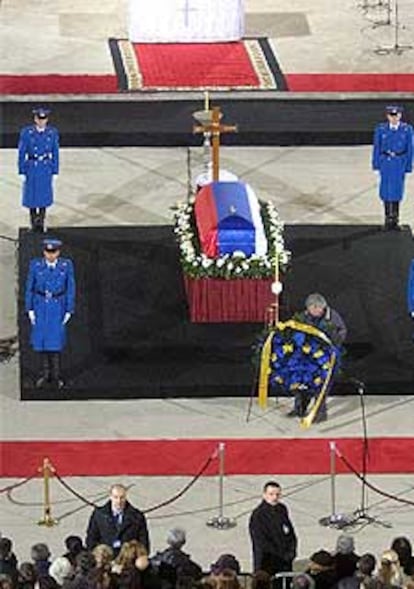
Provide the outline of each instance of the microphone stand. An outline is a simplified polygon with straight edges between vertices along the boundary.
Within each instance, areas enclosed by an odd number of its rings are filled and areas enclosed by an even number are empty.
[[[354,514],[358,520],[363,520],[371,523],[375,520],[366,513],[368,508],[367,503],[367,491],[366,486],[367,464],[369,456],[369,449],[366,414],[364,397],[365,387],[363,382],[357,382],[357,390],[360,400],[361,412],[361,416],[363,432],[362,466],[362,474],[363,480],[361,488],[361,503],[359,509],[355,510]]]
[[[362,4],[359,6],[362,10],[367,11],[372,8],[381,8],[386,7],[387,9],[390,4],[391,0],[378,0],[374,3],[370,3],[369,0],[363,0]]]
[[[363,4],[359,7],[364,11],[365,15],[367,14],[369,9],[378,9],[386,12],[386,18],[382,20],[372,21],[372,28],[376,28],[382,26],[389,26],[391,23],[391,0],[379,0],[374,4],[369,4],[368,0],[364,0]]]
[[[367,464],[369,456],[369,447],[365,406],[364,396],[365,390],[365,384],[357,379],[351,379],[356,385],[359,396],[361,409],[361,415],[363,434],[362,465],[361,480],[362,478],[361,501],[360,507],[355,510],[350,516],[346,517],[341,527],[343,529],[357,525],[361,523],[366,525],[371,524],[377,524],[390,529],[390,524],[368,514],[367,491],[366,481],[367,471]]]
[[[374,51],[379,55],[387,55],[393,53],[397,55],[402,55],[404,51],[409,50],[414,48],[412,45],[399,45],[399,31],[400,27],[399,18],[399,7],[398,0],[394,0],[395,21],[394,22],[394,46],[385,47],[379,47]]]

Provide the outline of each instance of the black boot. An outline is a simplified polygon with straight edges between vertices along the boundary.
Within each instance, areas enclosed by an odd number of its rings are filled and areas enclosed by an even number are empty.
[[[391,229],[395,231],[399,231],[400,230],[399,223],[399,203],[398,201],[394,201],[390,203],[391,207]]]
[[[386,201],[384,201],[385,221],[384,229],[388,231],[393,229],[393,225],[392,202]]]
[[[300,417],[305,417],[307,412],[308,407],[310,402],[310,398],[309,394],[302,392],[300,396],[301,396],[300,401]]]
[[[286,415],[289,417],[304,417],[306,414],[307,408],[309,404],[310,398],[305,388],[297,391],[295,395],[294,406],[292,410]]]
[[[296,407],[296,399],[294,405],[294,407],[285,415],[288,417],[297,417],[298,415],[298,413]]]
[[[31,208],[29,209],[30,215],[30,221],[31,231],[36,231],[36,226],[37,212],[35,208]]]
[[[42,206],[39,210],[37,218],[37,222],[38,230],[39,232],[44,233],[45,231],[45,226],[46,208]]]
[[[40,376],[37,380],[35,384],[36,388],[42,388],[50,384],[51,380],[51,362],[50,353],[46,352],[42,352],[42,371]]]
[[[51,355],[52,382],[56,385],[59,390],[64,387],[64,382],[61,376],[60,371],[60,352],[52,352]]]

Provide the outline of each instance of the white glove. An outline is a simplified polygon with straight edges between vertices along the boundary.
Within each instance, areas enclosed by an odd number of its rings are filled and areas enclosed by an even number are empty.
[[[283,286],[281,282],[280,281],[276,281],[272,283],[271,288],[272,293],[277,296],[280,295],[283,289]]]
[[[65,325],[69,321],[71,317],[71,313],[67,312],[66,312],[64,316],[62,324]]]
[[[414,311],[411,312],[411,317],[414,318]]]
[[[35,323],[35,314],[34,310],[29,310],[28,312],[28,316],[31,323],[33,326]]]

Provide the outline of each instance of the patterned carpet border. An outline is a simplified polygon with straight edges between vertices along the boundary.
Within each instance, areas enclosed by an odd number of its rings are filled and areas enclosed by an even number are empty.
[[[268,38],[254,38],[244,39],[238,43],[244,47],[247,60],[246,67],[253,72],[257,80],[257,84],[232,83],[230,79],[224,83],[222,78],[216,83],[202,83],[198,84],[184,83],[173,85],[166,85],[162,83],[147,82],[139,62],[140,44],[134,44],[127,39],[121,39],[109,38],[109,46],[118,82],[119,91],[124,92],[155,91],[230,90],[271,90],[284,91],[288,89],[286,80],[278,62],[273,45]],[[167,44],[154,44],[154,48],[159,47],[165,48]],[[218,44],[204,44],[205,50]],[[188,49],[195,44],[185,44]],[[147,50],[150,44],[142,44]]]

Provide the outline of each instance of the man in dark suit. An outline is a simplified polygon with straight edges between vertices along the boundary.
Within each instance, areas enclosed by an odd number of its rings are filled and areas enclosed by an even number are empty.
[[[95,508],[90,518],[87,530],[86,541],[86,546],[89,551],[99,544],[105,544],[113,548],[115,556],[119,552],[121,545],[125,542],[133,540],[137,540],[143,544],[149,553],[150,548],[147,524],[144,514],[139,510],[131,505],[127,500],[127,490],[122,484],[113,484],[110,489],[110,495],[109,500],[104,506]]]
[[[280,500],[282,491],[280,485],[274,481],[270,481],[265,484],[263,491],[263,500],[252,512],[249,523],[249,529],[253,551],[253,571],[264,570],[271,575],[285,571],[292,571],[292,564],[296,556],[297,546],[297,538],[286,507]]]

